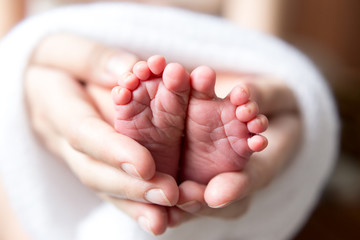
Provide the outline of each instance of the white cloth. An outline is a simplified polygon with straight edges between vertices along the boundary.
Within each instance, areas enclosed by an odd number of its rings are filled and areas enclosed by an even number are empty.
[[[22,90],[22,76],[30,54],[38,41],[47,34],[58,32],[71,32],[92,38],[109,45],[120,46],[145,58],[153,54],[160,54],[166,56],[167,60],[180,62],[191,69],[200,64],[210,66],[217,70],[227,70],[233,72],[253,72],[273,75],[285,80],[293,90],[299,102],[304,124],[304,140],[298,154],[286,169],[266,188],[256,194],[249,210],[241,219],[230,221],[208,218],[200,218],[169,230],[157,239],[191,239],[222,240],[226,239],[267,240],[290,239],[302,225],[315,205],[332,168],[338,151],[338,121],[335,106],[330,93],[322,77],[313,65],[299,52],[277,39],[238,27],[220,18],[169,8],[120,3],[103,3],[99,4],[71,6],[46,13],[29,19],[22,23],[0,43],[0,173],[14,208],[21,222],[35,240],[94,239],[123,239],[146,240],[155,238],[139,229],[135,222],[113,207],[98,200],[94,193],[82,186],[75,177],[38,143],[29,127]]]

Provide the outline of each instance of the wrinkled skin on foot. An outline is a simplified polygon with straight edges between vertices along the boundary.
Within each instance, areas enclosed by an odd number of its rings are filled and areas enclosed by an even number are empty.
[[[154,56],[146,62],[140,62],[135,65],[132,73],[128,73],[118,87],[113,90],[113,98],[116,105],[116,112],[115,127],[117,131],[136,140],[144,146],[151,152],[156,163],[157,171],[163,172],[169,174],[175,178],[177,177],[178,167],[181,151],[182,140],[184,129],[190,89],[190,84],[189,75],[181,65],[174,63],[166,65],[164,57]]]
[[[183,159],[181,167],[181,180],[193,180],[197,182],[205,184],[212,178],[218,174],[224,172],[230,172],[242,170],[254,151],[261,151],[266,147],[267,143],[265,138],[256,134],[264,131],[267,126],[267,121],[265,117],[258,114],[258,108],[256,103],[249,100],[250,94],[248,89],[244,86],[239,86],[233,89],[231,93],[225,98],[221,99],[216,96],[214,89],[216,80],[214,71],[207,67],[199,67],[191,73],[191,82],[192,92],[189,103],[186,125],[185,144],[183,151]]]
[[[153,56],[146,61],[139,62],[134,66],[133,71],[126,74],[112,92],[113,98],[116,108],[115,128],[120,133],[130,137],[142,144],[151,152],[155,160],[158,171],[166,173],[181,181],[190,180],[205,184],[213,177],[222,172],[229,172],[242,170],[253,152],[263,150],[267,144],[266,138],[255,134],[263,132],[267,126],[267,119],[258,113],[257,103],[249,100],[250,92],[244,85],[234,88],[227,98],[223,99],[216,97],[214,90],[216,78],[214,71],[207,67],[198,67],[192,73],[190,77],[181,65],[174,63],[166,64],[164,58],[160,56]],[[183,135],[185,135],[185,142],[183,146]],[[177,175],[179,170],[180,163],[180,176]]]

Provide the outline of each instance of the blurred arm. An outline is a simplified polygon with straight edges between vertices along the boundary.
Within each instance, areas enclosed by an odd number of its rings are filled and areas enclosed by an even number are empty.
[[[14,25],[24,18],[25,14],[25,0],[0,0],[0,38],[4,36]]]
[[[284,0],[265,0],[267,1],[259,0],[223,0],[222,12],[222,16],[240,25],[251,28],[257,29],[261,31],[275,35],[277,35],[279,31],[280,19],[282,6],[285,4]]]

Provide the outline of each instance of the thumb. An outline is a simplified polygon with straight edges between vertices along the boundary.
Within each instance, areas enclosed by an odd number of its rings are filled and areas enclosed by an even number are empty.
[[[55,34],[47,37],[39,43],[33,54],[30,64],[45,66],[65,71],[78,79],[88,83],[94,83],[106,87],[110,87],[115,86],[120,76],[124,73],[131,70],[133,66],[138,60],[138,59],[135,55],[125,51],[105,46],[95,41],[70,34]]]

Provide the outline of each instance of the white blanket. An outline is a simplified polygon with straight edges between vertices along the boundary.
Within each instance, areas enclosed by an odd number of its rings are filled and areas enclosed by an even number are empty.
[[[175,9],[122,3],[104,3],[99,4],[71,6],[46,13],[24,21],[0,43],[0,175],[10,196],[11,202],[21,222],[33,239],[41,240],[100,239],[112,240],[125,239],[138,240],[155,238],[139,229],[135,222],[109,204],[101,202],[94,193],[82,186],[75,177],[38,143],[29,126],[22,89],[22,75],[30,54],[40,39],[48,34],[56,32],[71,32],[92,38],[113,46],[120,46],[144,58],[154,54],[164,55],[169,61],[181,62],[190,69],[200,64],[210,66],[216,69],[234,72],[253,72],[273,75],[285,80],[295,93],[300,105],[304,123],[305,135],[300,151],[284,172],[280,175],[266,188],[255,195],[250,210],[241,218],[232,222],[209,218],[200,218],[168,231],[158,239],[195,239],[199,240],[254,239],[278,240],[291,238],[304,223],[318,199],[322,189],[332,169],[338,150],[338,122],[335,106],[330,93],[322,77],[310,61],[295,49],[272,37],[248,30],[239,28],[228,22],[218,18]]]

